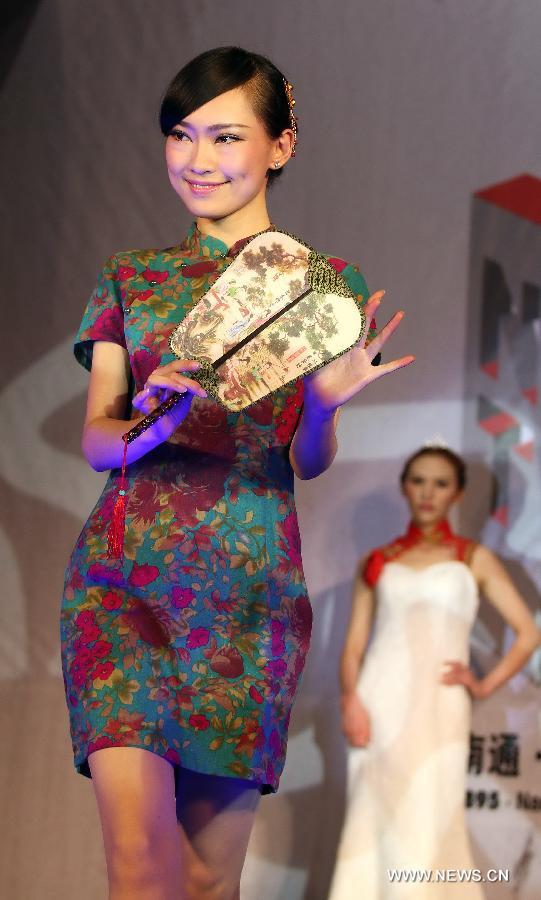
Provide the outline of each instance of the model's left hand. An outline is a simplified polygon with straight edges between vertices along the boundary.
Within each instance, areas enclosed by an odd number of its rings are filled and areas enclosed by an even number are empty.
[[[474,699],[483,699],[486,695],[482,681],[476,678],[471,669],[460,661],[450,660],[444,663],[446,670],[441,677],[441,683],[448,685],[464,685]]]
[[[397,312],[366,347],[366,341],[370,324],[385,292],[381,290],[370,297],[364,309],[366,318],[365,327],[360,339],[351,350],[304,378],[305,401],[315,406],[323,413],[331,413],[372,382],[413,362],[416,357],[408,356],[377,366],[372,366],[372,361],[398,326],[404,316],[403,312]]]

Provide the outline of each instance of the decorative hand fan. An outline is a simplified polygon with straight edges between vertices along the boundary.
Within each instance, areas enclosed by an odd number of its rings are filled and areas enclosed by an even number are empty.
[[[251,239],[170,336],[171,351],[180,359],[193,359],[201,364],[200,370],[190,376],[200,383],[211,397],[231,411],[239,411],[297,378],[309,374],[350,349],[360,339],[365,323],[365,315],[346,282],[325,257],[291,235],[280,231],[266,231]],[[125,443],[119,488],[108,535],[109,557],[122,557],[126,501],[126,446],[181,401],[183,395],[175,394],[122,436]]]
[[[179,359],[196,359],[202,366],[192,377],[202,385],[210,396],[231,411],[239,411],[297,378],[309,374],[350,349],[361,336],[365,322],[365,315],[346,282],[325,257],[291,235],[280,231],[266,231],[250,240],[232,262],[171,335],[170,348]],[[182,399],[182,395],[174,395],[123,436],[128,444]]]

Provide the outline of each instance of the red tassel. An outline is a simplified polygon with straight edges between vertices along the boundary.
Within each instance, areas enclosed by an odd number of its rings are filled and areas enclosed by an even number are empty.
[[[126,508],[127,500],[127,484],[125,474],[128,443],[124,434],[124,447],[120,480],[118,493],[108,530],[108,550],[107,554],[108,558],[119,559],[123,558]]]

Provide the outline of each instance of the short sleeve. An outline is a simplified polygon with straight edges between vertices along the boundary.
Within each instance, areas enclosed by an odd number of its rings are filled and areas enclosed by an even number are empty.
[[[74,344],[74,353],[77,361],[87,369],[91,369],[92,364],[93,346],[95,341],[106,341],[115,343],[126,349],[123,310],[116,277],[116,266],[115,257],[110,257],[99,276],[96,286],[87,304]]]

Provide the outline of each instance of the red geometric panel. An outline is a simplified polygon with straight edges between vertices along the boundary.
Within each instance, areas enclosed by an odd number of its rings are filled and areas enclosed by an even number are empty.
[[[532,463],[534,456],[534,440],[518,445],[514,447],[515,452],[527,461]]]
[[[522,392],[523,396],[530,402],[532,406],[538,405],[538,389],[535,387],[533,387],[529,389],[524,389]]]
[[[495,360],[485,364],[481,366],[482,370],[490,377],[496,380],[498,379],[499,371],[499,361]]]
[[[498,436],[507,431],[518,426],[518,421],[508,413],[501,412],[479,421],[479,424],[485,431],[494,436]]]
[[[507,181],[502,182],[477,192],[475,196],[522,218],[541,225],[541,180],[530,174],[523,174]]]

